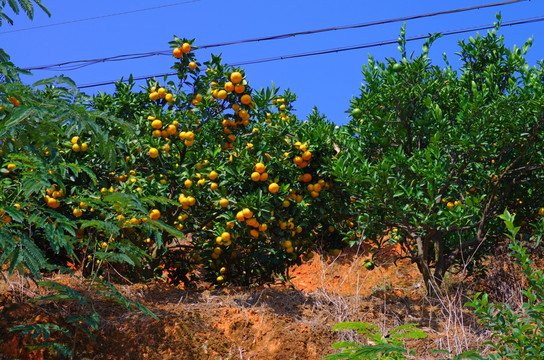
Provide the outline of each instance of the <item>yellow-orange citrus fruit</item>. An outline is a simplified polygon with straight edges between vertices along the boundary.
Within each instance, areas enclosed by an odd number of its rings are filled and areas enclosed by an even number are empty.
[[[221,198],[223,199],[220,199],[219,204],[221,207],[227,207],[229,204],[229,200],[225,198]]]
[[[191,45],[188,43],[183,43],[181,49],[184,54],[185,52],[185,54],[190,52],[191,50]]]
[[[233,83],[229,81],[225,83],[224,88],[227,92],[232,92],[235,88],[235,87]]]
[[[302,159],[306,161],[309,161],[312,157],[312,153],[309,151],[305,151],[302,155]]]
[[[228,95],[226,91],[222,89],[217,92],[217,98],[222,100],[226,99],[227,95]]]
[[[155,120],[153,120],[151,126],[155,129],[161,129],[162,127],[162,121],[157,119]]]
[[[157,148],[150,148],[149,152],[149,156],[152,158],[157,158],[159,156],[159,152]]]
[[[218,173],[215,171],[211,171],[208,176],[210,180],[214,181],[212,180],[214,180],[218,177]]]
[[[254,168],[255,171],[261,174],[262,173],[265,171],[265,166],[264,164],[259,162],[259,163],[256,164]]]
[[[189,65],[189,69],[191,70],[195,70],[197,68],[197,64],[194,62],[190,62]]]
[[[243,214],[246,219],[248,219],[252,217],[253,217],[253,212],[248,208],[244,208],[242,211]]]
[[[182,49],[178,47],[176,47],[173,51],[173,56],[178,59],[180,59],[182,57],[183,53]]]
[[[269,192],[273,194],[279,191],[279,185],[276,183],[271,183],[268,188]]]
[[[252,100],[250,95],[246,94],[245,94],[241,96],[240,100],[242,104],[246,105],[250,104]]]
[[[256,171],[251,174],[251,179],[256,182],[259,181],[260,181],[260,174]]]
[[[233,72],[230,76],[230,81],[231,79],[232,83],[237,84],[241,82],[242,80],[242,74],[239,72]]]
[[[152,209],[150,213],[149,214],[149,218],[152,220],[158,220],[160,218],[161,214],[159,210],[157,209]]]
[[[260,174],[260,181],[264,182],[265,181],[267,180],[269,176],[268,173],[264,172],[265,173]]]
[[[234,89],[237,94],[241,94],[244,93],[245,89],[245,86],[243,84],[239,84],[235,86],[235,89]]]

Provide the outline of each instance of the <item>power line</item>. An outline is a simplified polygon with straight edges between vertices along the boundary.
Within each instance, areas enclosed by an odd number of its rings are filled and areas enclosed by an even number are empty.
[[[0,33],[0,35],[10,33],[25,31],[44,28],[81,22],[100,19],[104,18],[130,14],[135,13],[142,12],[164,8],[169,7],[176,6],[201,1],[199,0],[188,0],[171,4],[163,5],[141,9],[127,11],[111,14],[97,16],[88,18],[72,20],[63,22],[42,25],[25,28],[5,31]]]
[[[398,43],[398,39],[392,39],[390,40],[380,41],[343,47],[333,48],[309,52],[301,53],[258,59],[243,61],[229,64],[232,66],[248,65],[267,62],[312,56],[328,54],[374,47]],[[447,36],[460,34],[475,31],[487,30],[496,27],[492,24],[490,25],[482,25],[439,32],[442,36]],[[500,27],[507,27],[539,22],[544,21],[544,15],[534,17],[515,20],[508,22],[502,23]],[[86,84],[78,86],[79,89],[88,88],[113,84],[120,80],[111,80],[108,81]],[[133,77],[133,80],[142,80],[157,77],[161,77],[169,75],[176,75],[176,72],[170,72],[159,74]],[[425,34],[406,38],[407,42],[420,40],[428,38],[430,34]]]
[[[467,7],[414,15],[349,25],[338,26],[297,32],[287,33],[263,37],[232,41],[199,46],[200,49],[204,49],[231,45],[255,42],[284,39],[297,36],[306,35],[339,30],[343,30],[361,28],[397,22],[423,18],[469,11],[512,4],[529,1],[531,0],[511,0]],[[24,68],[24,70],[52,70],[69,71],[100,63],[118,61],[123,61],[137,59],[154,56],[171,55],[171,50],[163,50],[157,51],[118,55],[108,57],[84,60],[77,60],[47,65],[42,65]]]

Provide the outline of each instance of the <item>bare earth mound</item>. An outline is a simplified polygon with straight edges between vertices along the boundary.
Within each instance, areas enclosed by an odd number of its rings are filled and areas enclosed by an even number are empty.
[[[73,350],[75,358],[97,359],[319,359],[333,352],[331,344],[342,339],[357,339],[355,334],[331,332],[331,327],[341,321],[362,321],[377,324],[386,334],[388,329],[406,323],[417,323],[429,334],[428,338],[408,343],[408,347],[417,350],[419,356],[432,358],[428,350],[442,348],[458,353],[477,346],[483,340],[475,334],[476,325],[467,312],[455,300],[432,304],[426,299],[416,267],[402,260],[369,271],[362,265],[367,256],[360,256],[355,250],[326,261],[317,256],[309,262],[291,270],[291,283],[255,289],[184,290],[158,283],[116,286],[125,295],[149,308],[159,317],[157,321],[136,311],[129,312],[114,302],[99,298],[93,299],[93,307],[100,317],[100,325],[93,340],[81,331],[70,337],[52,336],[51,340],[67,343]],[[77,304],[61,302],[28,302],[28,298],[44,295],[17,276],[0,285],[0,359],[46,359],[52,357],[45,351],[28,353],[24,346],[41,340],[7,331],[10,327],[19,324],[54,323],[64,326],[66,318],[79,310]],[[50,279],[70,286],[85,294],[85,285],[77,278],[62,275]]]

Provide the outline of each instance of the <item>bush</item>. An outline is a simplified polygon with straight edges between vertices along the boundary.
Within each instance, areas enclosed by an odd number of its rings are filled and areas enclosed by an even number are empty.
[[[522,238],[516,239],[521,228],[515,225],[515,216],[507,211],[500,217],[505,223],[509,232],[508,237],[510,241],[509,247],[513,256],[525,275],[528,284],[527,288],[521,291],[524,300],[520,311],[515,311],[506,303],[493,304],[488,302],[487,294],[477,293],[467,306],[474,308],[475,313],[479,316],[482,326],[492,331],[491,341],[485,343],[491,352],[486,358],[491,359],[540,359],[544,357],[544,335],[542,329],[544,329],[544,273],[542,269],[536,269],[533,262],[527,253],[527,248],[523,243]],[[542,237],[542,231],[532,234],[530,241],[539,244]]]
[[[543,117],[544,71],[542,63],[530,68],[524,59],[532,40],[519,48],[507,49],[497,27],[486,35],[459,42],[461,69],[457,72],[448,65],[444,68],[432,64],[427,52],[437,36],[433,35],[425,43],[420,56],[406,55],[404,28],[398,41],[402,59],[388,59],[382,63],[371,58],[363,70],[364,80],[360,95],[351,102],[351,121],[340,133],[342,148],[335,170],[335,176],[346,180],[346,186],[352,190],[354,206],[367,237],[379,245],[385,235],[389,235],[389,243],[399,243],[410,259],[417,264],[429,292],[438,292],[446,271],[455,268],[478,269],[478,259],[489,251],[501,237],[497,216],[506,208],[516,213],[519,224],[527,225],[539,217],[538,211],[544,204],[544,189],[542,185],[544,157]]]

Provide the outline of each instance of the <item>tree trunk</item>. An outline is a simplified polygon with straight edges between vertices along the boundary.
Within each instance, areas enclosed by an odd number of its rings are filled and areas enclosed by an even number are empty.
[[[417,249],[417,254],[415,260],[417,266],[419,270],[423,277],[424,283],[427,293],[431,297],[436,297],[440,295],[440,291],[441,279],[437,283],[437,279],[433,275],[430,269],[429,264],[429,244],[430,238],[434,236],[434,234],[429,235],[431,236],[427,236],[423,240],[420,235],[416,237]]]

